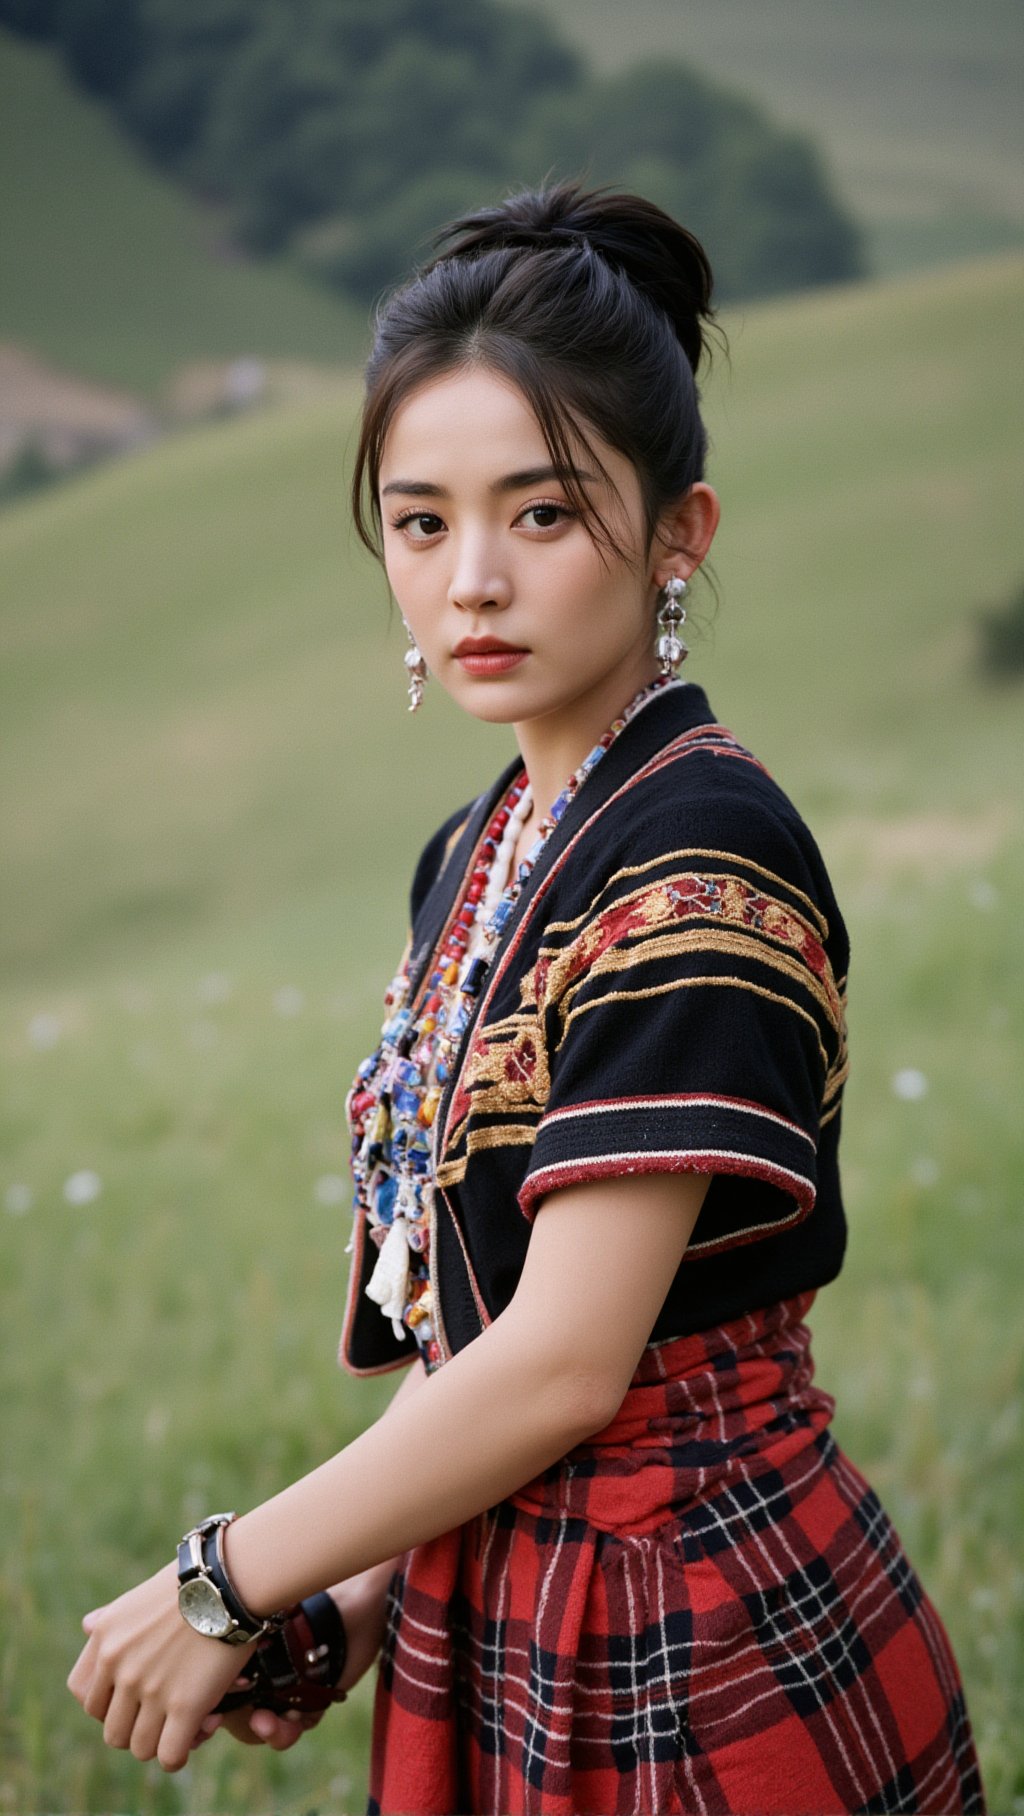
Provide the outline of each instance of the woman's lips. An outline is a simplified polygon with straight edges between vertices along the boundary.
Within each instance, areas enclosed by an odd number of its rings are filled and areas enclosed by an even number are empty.
[[[466,652],[455,657],[468,673],[482,677],[499,674],[517,666],[529,652],[525,650],[507,649],[487,651],[478,653]]]

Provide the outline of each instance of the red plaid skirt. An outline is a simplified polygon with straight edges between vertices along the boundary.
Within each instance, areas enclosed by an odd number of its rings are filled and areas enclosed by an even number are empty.
[[[812,1384],[807,1294],[713,1331],[647,1346],[619,1413],[608,1427],[520,1490],[465,1525],[409,1552],[392,1580],[375,1700],[368,1816],[577,1816],[748,1813],[808,1816],[831,1812],[983,1812],[983,1793],[963,1694],[950,1644],[877,1498],[830,1437],[833,1401]]]

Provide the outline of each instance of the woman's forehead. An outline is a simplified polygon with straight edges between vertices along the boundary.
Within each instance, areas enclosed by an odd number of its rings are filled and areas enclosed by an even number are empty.
[[[408,393],[395,410],[383,444],[380,469],[381,490],[403,477],[423,479],[447,472],[454,478],[476,481],[552,468],[551,454],[540,423],[527,396],[512,379],[481,365],[472,365],[430,378]],[[568,445],[580,477],[599,484],[602,477],[597,463],[615,478],[617,465],[630,466],[623,456],[605,445],[597,434],[587,431],[587,446],[566,422]]]
[[[394,413],[385,439],[382,466],[395,456],[396,449],[427,449],[437,445],[476,444],[485,449],[494,438],[519,440],[543,452],[545,445],[541,427],[527,398],[514,382],[485,368],[473,367],[451,371],[423,382],[403,398]]]

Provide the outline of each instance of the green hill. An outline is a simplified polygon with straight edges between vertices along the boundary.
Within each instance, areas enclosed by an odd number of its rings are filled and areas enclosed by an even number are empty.
[[[1024,191],[1021,184],[1021,91],[1024,80],[1024,18],[1017,0],[976,0],[968,7],[946,0],[858,0],[848,5],[828,5],[816,0],[718,0],[713,6],[689,0],[635,0],[627,9],[614,0],[550,0],[553,19],[600,67],[613,69],[645,58],[677,57],[756,98],[775,118],[806,130],[824,151],[843,197],[865,225],[872,268],[886,275],[1024,244]]]
[[[927,0],[892,7],[883,0],[825,10],[818,0],[789,0],[768,10],[757,0],[698,8],[667,0],[637,0],[627,13],[607,0],[555,0],[554,18],[604,68],[669,52],[754,95],[782,120],[806,128],[821,143],[852,206],[866,223],[875,264],[889,272],[997,249],[1024,240],[1019,172],[1020,11],[1012,0],[983,0],[980,9],[936,8]],[[283,262],[246,262],[227,250],[216,210],[201,206],[149,166],[100,105],[70,84],[54,51],[0,30],[0,338],[23,342],[71,371],[154,393],[172,368],[189,359],[250,353],[338,364],[354,362],[364,345],[364,316]]]
[[[365,330],[364,316],[283,264],[245,262],[218,252],[218,219],[145,163],[100,105],[70,84],[55,53],[0,29],[0,340],[19,341],[80,374],[152,392],[175,366],[189,359],[247,354],[345,364],[359,356]]]
[[[78,1644],[77,1615],[164,1561],[179,1531],[211,1505],[251,1505],[337,1448],[385,1402],[391,1385],[340,1380],[331,1366],[346,1269],[344,1088],[379,1027],[381,995],[404,934],[406,883],[425,832],[490,778],[511,749],[508,733],[466,723],[432,687],[415,720],[406,713],[400,622],[345,523],[353,401],[326,400],[192,431],[16,504],[0,518],[4,840],[0,1243],[9,1304],[0,1386],[5,1422],[0,1518],[9,1553],[0,1575],[3,1789],[11,1809],[131,1809],[140,1816],[363,1807],[372,1678],[292,1752],[277,1758],[215,1740],[175,1782],[106,1750],[61,1686]],[[687,665],[725,720],[763,756],[812,821],[851,927],[851,1082],[843,1126],[850,1257],[813,1316],[820,1379],[838,1394],[837,1436],[882,1494],[958,1646],[994,1810],[1024,1793],[1024,1583],[1017,1562],[1024,1504],[1019,1464],[1022,1052],[1020,686],[983,683],[975,665],[974,610],[1019,584],[1020,384],[1017,349],[1024,262],[1016,258],[750,310],[730,322],[732,364],[719,360],[709,397],[714,476],[726,508],[716,556],[720,596]]]

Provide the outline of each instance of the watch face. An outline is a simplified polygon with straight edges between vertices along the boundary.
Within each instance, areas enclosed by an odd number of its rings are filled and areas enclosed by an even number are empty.
[[[222,1638],[231,1631],[233,1623],[225,1608],[219,1592],[207,1578],[200,1576],[180,1586],[178,1594],[179,1607],[184,1618],[196,1631],[207,1637]]]

